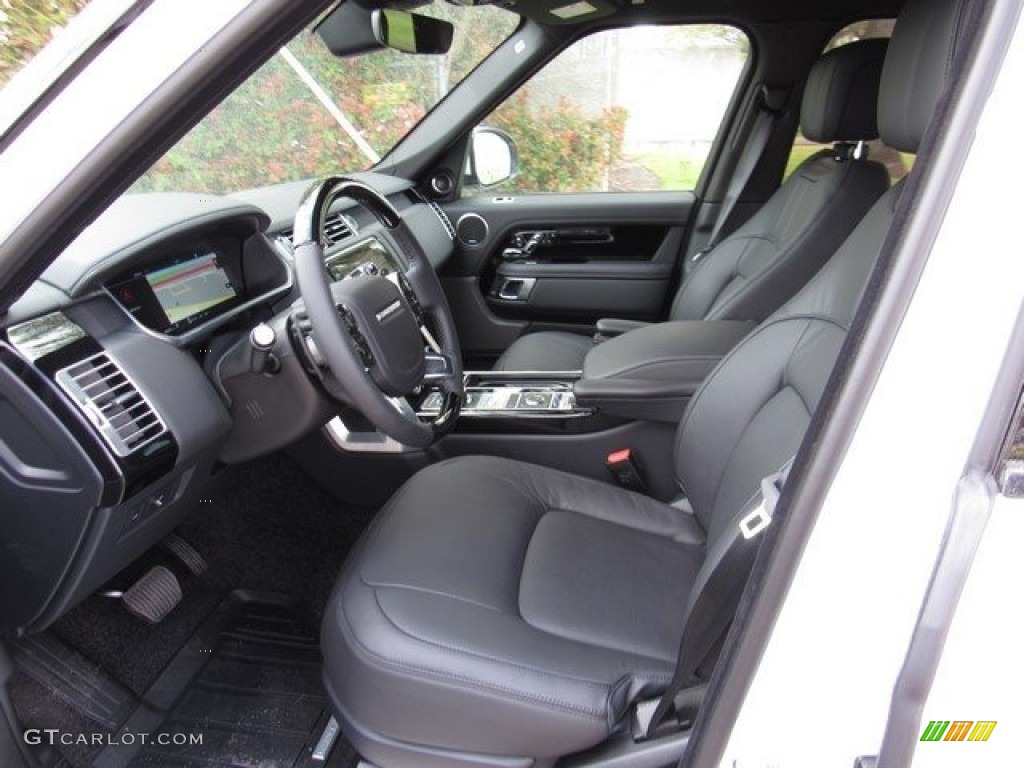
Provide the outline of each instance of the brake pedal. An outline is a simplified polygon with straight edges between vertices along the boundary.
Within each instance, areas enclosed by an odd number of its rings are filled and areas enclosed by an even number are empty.
[[[164,619],[182,599],[182,592],[177,577],[166,567],[158,565],[152,568],[131,587],[120,595],[109,593],[111,597],[119,595],[127,611],[146,623],[155,624]]]
[[[195,576],[200,576],[208,569],[208,564],[202,556],[195,548],[179,535],[171,532],[161,543],[164,549],[175,557]]]

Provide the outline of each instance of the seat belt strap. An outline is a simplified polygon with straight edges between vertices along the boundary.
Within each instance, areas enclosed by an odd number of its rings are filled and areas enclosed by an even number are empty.
[[[767,89],[763,89],[758,98],[758,113],[745,146],[735,168],[720,209],[715,220],[711,235],[705,246],[690,259],[694,263],[698,262],[717,246],[722,236],[723,229],[762,156],[771,135],[775,119],[780,110],[769,105],[769,97]]]
[[[695,672],[730,624],[738,607],[761,542],[761,534],[769,525],[792,464],[791,458],[779,471],[763,479],[759,490],[734,519],[728,530],[720,536],[709,552],[700,570],[688,603],[676,666],[671,680],[646,725],[638,723],[639,731],[649,737],[673,707],[678,696],[688,688]]]

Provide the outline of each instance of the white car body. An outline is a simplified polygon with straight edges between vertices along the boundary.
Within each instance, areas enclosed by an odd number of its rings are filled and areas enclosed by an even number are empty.
[[[1020,158],[1010,153],[1020,113],[1019,94],[1024,86],[1024,43],[1012,46],[977,129],[977,136],[910,307],[813,532],[721,765],[744,768],[851,765],[856,756],[878,754],[892,695],[950,515],[954,495],[999,370],[1008,347],[1024,296],[1024,264],[1007,230],[1020,215],[1018,201],[1003,184],[1024,170]],[[914,766],[1006,766],[1020,763],[1024,710],[1019,700],[1024,674],[1019,658],[1024,632],[1012,586],[1024,582],[1024,564],[1017,549],[1024,533],[1024,501],[998,496],[925,709],[921,731],[928,720],[995,720],[998,724],[987,742],[919,742]]]

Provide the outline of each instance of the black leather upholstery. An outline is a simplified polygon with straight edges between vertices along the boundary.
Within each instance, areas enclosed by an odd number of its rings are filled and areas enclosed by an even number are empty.
[[[671,670],[682,612],[693,584],[708,576],[704,556],[758,488],[760,479],[782,467],[795,453],[823,391],[894,216],[902,184],[886,192],[824,268],[793,299],[750,334],[713,370],[693,399],[678,431],[675,461],[678,479],[693,513],[610,486],[536,466],[494,458],[473,457],[449,461],[418,473],[394,496],[349,559],[328,604],[322,629],[326,684],[345,731],[364,755],[385,768],[408,766],[549,766],[559,756],[593,747],[621,727],[630,703],[663,687]],[[941,85],[944,71],[929,57],[904,56],[903,44],[921,47],[913,27],[892,41],[905,76],[889,76],[887,98],[906,97],[926,79],[925,66]],[[915,20],[922,6],[942,17],[965,0],[908,0]],[[945,26],[926,34],[947,34]]]
[[[609,485],[544,468],[490,457],[471,457],[442,463],[418,473],[386,507],[353,555],[332,598],[322,633],[331,695],[359,721],[392,723],[403,740],[462,751],[507,755],[523,755],[523,733],[529,733],[541,755],[559,755],[602,740],[637,696],[664,687],[672,671],[683,603],[703,556],[704,533],[694,520],[671,507]],[[660,588],[665,580],[680,585],[677,591]],[[437,697],[441,688],[454,695]]]
[[[878,110],[878,126],[887,145],[902,152],[916,152],[930,123],[945,80],[949,75],[956,48],[962,37],[965,14],[968,4],[964,2],[944,2],[935,4],[911,3],[901,13],[902,23],[894,31],[890,50],[883,68]]]
[[[595,343],[593,337],[574,333],[551,331],[524,335],[509,347],[494,366],[494,370],[521,371],[576,371],[582,369],[584,360]]]
[[[837,248],[876,199],[889,187],[885,167],[873,162],[837,158],[833,152],[821,152],[805,161],[751,219],[716,246],[686,278],[672,303],[669,320],[763,320],[803,286]],[[875,118],[879,83],[887,40],[859,41],[825,54],[811,70],[803,97],[801,119],[804,133],[820,141],[874,139],[877,135]],[[497,361],[496,370],[547,371],[579,370],[596,340],[578,334],[544,332],[525,335],[513,343]]]
[[[676,321],[649,325],[600,344],[586,359],[583,370],[583,379],[638,379],[647,381],[680,380],[702,381],[714,365],[745,336],[755,328],[754,324],[740,321]]]
[[[807,139],[820,143],[857,140],[871,140],[878,137],[877,114],[879,83],[888,40],[875,39],[842,46],[824,54],[812,69],[806,83],[802,100],[800,123],[802,132]]]
[[[882,165],[869,161],[838,161],[828,152],[811,157],[800,166],[754,216],[722,242],[689,274],[678,292],[670,313],[670,320],[763,320],[799,289],[821,266],[842,242],[869,208],[889,186],[888,174]]]

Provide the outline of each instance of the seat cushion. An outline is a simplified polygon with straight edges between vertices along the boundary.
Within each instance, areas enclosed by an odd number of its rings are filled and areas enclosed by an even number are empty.
[[[493,370],[502,371],[525,371],[558,372],[582,370],[585,357],[596,343],[591,336],[571,333],[550,331],[527,334],[513,342],[500,357]]]
[[[527,758],[565,755],[601,742],[619,725],[632,700],[662,690],[673,672],[685,602],[704,554],[704,533],[691,514],[617,487],[541,467],[490,457],[466,457],[435,465],[415,475],[384,509],[351,557],[328,604],[322,640],[328,686],[349,733],[371,733],[386,739],[449,750]],[[357,744],[365,756],[374,760],[373,745]]]

